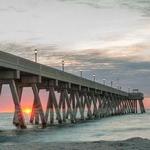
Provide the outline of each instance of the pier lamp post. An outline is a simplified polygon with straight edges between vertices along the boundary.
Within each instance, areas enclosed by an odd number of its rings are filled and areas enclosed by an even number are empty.
[[[62,71],[64,71],[64,60],[62,60]]]
[[[102,80],[104,85],[106,84],[106,79],[104,79]]]
[[[80,75],[81,79],[83,76],[83,72],[84,71],[80,70]]]
[[[111,87],[113,87],[113,81],[111,81]]]
[[[94,74],[93,74],[93,79],[94,83],[96,79],[96,75]]]
[[[37,56],[38,50],[36,49],[34,51],[35,57],[35,61],[37,64]]]

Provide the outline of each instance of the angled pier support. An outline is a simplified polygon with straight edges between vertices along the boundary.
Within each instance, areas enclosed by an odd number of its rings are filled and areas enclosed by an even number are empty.
[[[39,94],[39,92],[36,84],[32,84],[32,88],[34,95],[36,103],[36,108],[39,114],[41,121],[43,129],[45,126],[46,128],[46,123],[44,113],[40,99]]]
[[[137,100],[139,101],[139,105],[140,107],[141,113],[145,113],[146,112],[144,107],[143,100]]]
[[[39,124],[40,119],[41,121],[42,127],[45,128],[46,126],[45,116],[44,113],[41,102],[39,94],[39,90],[41,89],[38,88],[38,84],[42,83],[41,82],[41,76],[37,76],[33,75],[27,76],[23,75],[20,80],[22,87],[28,87],[32,88],[33,93],[34,97],[33,108],[32,106],[32,111],[30,119],[30,122],[33,123],[35,119],[35,124]]]
[[[84,108],[83,106],[84,110],[85,110],[86,107],[87,112],[87,116],[85,116],[89,119],[92,119],[92,114],[90,101],[88,96],[86,92],[84,90],[83,94],[84,100],[84,106],[83,104]]]
[[[22,128],[22,129],[26,128],[25,122],[22,111],[20,104],[19,94],[18,93],[16,84],[14,80],[10,80],[9,83],[10,88],[12,93],[13,100],[15,107],[15,112],[16,116],[15,114],[15,120],[14,124],[18,127]]]
[[[34,102],[33,103],[31,115],[30,119],[30,123],[32,123],[33,124],[35,120],[35,124],[38,125],[39,123],[39,113],[38,106],[35,96],[34,98]]]
[[[21,99],[23,90],[22,86],[21,88],[18,84],[16,86],[18,94],[19,100],[19,104],[21,104]],[[13,124],[16,125],[19,121],[17,116],[17,112],[15,108],[15,111],[13,119]]]
[[[61,115],[59,107],[57,103],[57,101],[54,88],[55,87],[51,86],[49,88],[49,95],[47,105],[45,117],[46,122],[48,123],[49,113],[50,115],[50,123],[53,124],[54,122],[54,114],[56,111],[56,118],[58,121],[58,123],[62,123]],[[55,112],[54,110],[55,108]]]
[[[24,73],[21,77],[18,71],[5,72],[6,77],[2,80],[0,80],[0,92],[1,94],[3,84],[9,84],[11,91],[15,107],[15,111],[13,121],[14,125],[22,129],[26,128],[26,126],[20,103],[21,103],[21,99],[22,93],[24,87],[28,87],[32,88],[34,98],[31,117],[30,120],[31,123],[40,124],[41,122],[43,129],[48,124],[54,124],[57,119],[58,123],[67,122],[69,119],[71,123],[75,123],[79,120],[94,119],[98,119],[103,117],[107,117],[115,115],[123,115],[133,113],[138,113],[138,108],[137,106],[138,102],[140,107],[141,113],[145,113],[145,110],[143,102],[143,95],[139,95],[134,93],[130,93],[129,96],[122,95],[109,92],[92,89],[73,84],[72,85],[64,82],[58,82],[57,80],[47,79],[42,80],[40,76],[34,75],[24,75]],[[40,89],[44,89],[44,90],[48,91],[48,97],[46,110],[45,114],[42,107],[41,100],[39,94]],[[59,93],[60,97],[58,99],[58,94],[55,93]]]
[[[137,106],[138,102],[141,112],[141,113],[145,113],[145,110],[143,102],[144,97],[143,93],[138,92],[138,90],[134,90],[134,93],[128,93],[124,91],[95,82],[89,80],[82,77],[79,77],[66,72],[62,71],[22,58],[0,51],[0,95],[3,84],[9,84],[11,91],[15,108],[15,112],[13,121],[15,125],[21,128],[26,128],[26,126],[20,104],[21,100],[21,94],[24,87],[31,87],[34,95],[33,109],[31,117],[31,122],[37,124],[41,123],[44,128],[48,122],[53,123],[55,122],[55,116],[59,123],[64,122],[68,122],[69,118],[73,124],[79,120],[92,119],[97,119],[103,117],[108,117],[113,115],[117,115],[134,114],[138,112]],[[49,91],[49,96],[47,106],[46,113],[45,115],[42,107],[41,100],[39,94],[40,88]],[[60,94],[60,99],[57,99],[58,95],[55,95],[56,92]]]

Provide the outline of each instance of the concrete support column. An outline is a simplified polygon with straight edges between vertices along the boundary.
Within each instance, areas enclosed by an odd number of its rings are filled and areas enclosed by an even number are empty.
[[[103,100],[102,107],[102,117],[106,117],[107,115],[107,100],[105,94],[103,94],[102,102]]]
[[[139,101],[139,105],[140,107],[141,113],[145,113],[145,108],[144,107],[143,100],[137,100]]]
[[[85,107],[84,103],[85,104],[84,100],[84,96],[82,90],[79,95],[80,97],[81,103],[82,109],[83,107],[83,113],[85,108]]]
[[[128,110],[127,101],[128,100],[124,99],[125,109],[125,114],[128,114]]]
[[[1,96],[2,88],[2,83],[0,83],[0,94]]]
[[[92,119],[91,105],[89,101],[89,98],[86,91],[84,94],[85,104],[83,105],[87,106],[87,115],[88,119]]]
[[[123,115],[125,111],[125,109],[124,100],[122,96],[120,96],[121,104],[121,114]]]
[[[23,87],[21,87],[18,85],[16,85],[17,90],[19,99],[19,104],[21,104],[21,99],[22,95]],[[16,110],[15,111],[13,119],[13,123],[14,125],[19,122]]]
[[[77,110],[79,107],[79,111],[81,116],[81,120],[84,120],[84,114],[83,110],[80,99],[79,94],[79,92],[77,91],[75,92],[76,98],[76,103],[77,101],[76,105],[76,109],[75,113],[76,111],[75,116],[77,115]]]
[[[101,95],[98,95],[98,104],[99,102],[98,107],[98,117],[101,117],[101,113],[102,105],[102,100]]]
[[[108,96],[108,100],[109,110],[109,114],[110,116],[113,115],[113,107],[114,103],[113,105],[113,99],[111,93],[109,93]]]
[[[68,86],[64,85],[61,87],[61,91],[59,103],[59,107],[60,111],[62,109],[63,118],[63,122],[66,122],[66,119],[68,119],[70,115],[70,117],[72,124],[75,120],[75,110],[76,112],[75,107],[75,97],[73,92],[70,93],[70,98],[68,92],[67,87]],[[73,105],[73,106],[71,105],[72,103]]]
[[[53,124],[54,122],[54,104],[53,106],[54,100],[53,94],[52,91],[53,93],[53,88],[49,88],[49,93],[47,105],[45,116],[45,120],[47,124],[48,122],[48,117],[50,113],[50,124]]]
[[[142,101],[143,113],[147,112],[145,110],[145,109],[144,105],[143,100]]]
[[[76,115],[75,117],[76,113],[76,104],[75,95],[74,91],[71,91],[70,96],[70,103],[73,117],[74,121],[76,121]]]
[[[104,117],[104,110],[105,104],[104,95],[101,95],[100,99],[101,97],[101,102],[100,113],[100,117]]]
[[[135,105],[136,109],[136,113],[138,113],[138,110],[137,101],[137,99],[135,103],[136,107]]]
[[[56,118],[58,121],[58,123],[62,123],[62,121],[59,107],[58,106],[56,97],[54,88],[55,87],[51,86],[49,88],[49,93],[47,105],[45,116],[45,119],[47,123],[48,121],[48,117],[50,112],[50,123],[52,124],[53,123],[55,118],[54,117],[54,113],[56,113]],[[55,112],[54,110],[55,107]]]
[[[120,100],[118,95],[116,95],[116,103],[117,111],[117,115],[121,114],[120,113]]]
[[[9,84],[11,91],[13,99],[13,100],[15,107],[15,111],[17,115],[16,115],[18,120],[18,124],[16,121],[15,125],[18,127],[23,129],[26,128],[25,122],[21,107],[19,101],[19,97],[16,84],[15,81],[16,80],[11,80],[9,83]]]
[[[130,113],[129,112],[129,109],[127,97],[125,101],[126,103],[126,114]]]
[[[134,100],[134,112],[137,113],[137,100]]]
[[[127,100],[128,110],[128,114],[130,114],[132,112],[130,102],[130,100]]]
[[[124,114],[123,113],[123,106],[121,96],[119,96],[120,106],[120,115]]]
[[[62,118],[63,122],[66,122],[66,107],[65,100],[64,89],[62,88],[61,90],[59,102],[59,106],[60,112],[62,109],[62,113],[63,117],[62,116],[63,120]]]
[[[93,102],[93,106],[94,106],[93,111],[93,115],[96,119],[98,117],[98,113],[97,104],[97,98],[95,94],[96,93],[92,93],[91,95],[91,99]]]
[[[135,113],[134,102],[134,100],[131,100],[132,109],[132,113]]]
[[[73,123],[74,121],[74,116],[71,106],[71,102],[68,96],[68,92],[66,88],[64,91],[64,95],[66,100],[67,108],[67,114],[70,115],[71,122]],[[68,116],[67,115],[67,117],[68,117]]]
[[[34,100],[33,104],[32,109],[30,120],[30,123],[34,124],[33,123],[35,119],[35,124],[38,125],[39,123],[39,110],[37,101],[34,95]],[[38,88],[38,92],[39,94],[39,90]]]
[[[121,111],[121,115],[125,114],[124,113],[124,105],[122,97],[120,95],[120,101]]]
[[[131,100],[127,101],[129,102],[130,113],[132,113],[132,101]]]
[[[39,94],[39,92],[36,84],[32,84],[32,88],[34,96],[36,101],[36,105],[38,109],[41,120],[42,126],[43,128],[46,127],[46,123],[44,114],[40,99]]]
[[[117,95],[114,94],[113,96],[114,106],[114,115],[117,115],[118,113],[118,108]]]
[[[110,94],[111,100],[112,105],[111,103],[112,107],[112,114],[110,115],[115,115],[116,111],[116,103],[115,99],[114,94]]]

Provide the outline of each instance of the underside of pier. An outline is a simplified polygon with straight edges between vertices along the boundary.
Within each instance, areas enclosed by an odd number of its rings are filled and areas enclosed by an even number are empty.
[[[20,128],[26,128],[26,124],[20,103],[21,103],[22,92],[24,87],[31,87],[34,95],[34,99],[30,121],[33,124],[41,124],[43,128],[50,124],[68,122],[75,123],[79,121],[77,120],[97,119],[110,116],[119,115],[138,113],[139,109],[141,113],[145,113],[144,103],[143,105],[144,95],[141,93],[129,93],[107,86],[85,79],[39,64],[30,61],[19,57],[2,52],[0,52],[0,92],[1,94],[3,84],[8,84],[10,88],[12,95],[15,108],[15,111],[13,120],[13,124]],[[45,89],[49,94],[47,102],[46,112],[43,110],[39,93],[39,91]]]

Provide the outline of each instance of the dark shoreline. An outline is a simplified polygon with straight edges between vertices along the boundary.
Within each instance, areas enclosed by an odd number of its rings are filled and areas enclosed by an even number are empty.
[[[136,137],[138,138],[133,138],[121,141],[104,141],[86,142],[67,142],[59,143],[61,142],[47,143],[31,143],[33,142],[26,144],[28,143],[12,143],[8,142],[0,143],[0,150],[43,150],[41,149],[46,150],[150,150],[150,140],[141,138]]]

